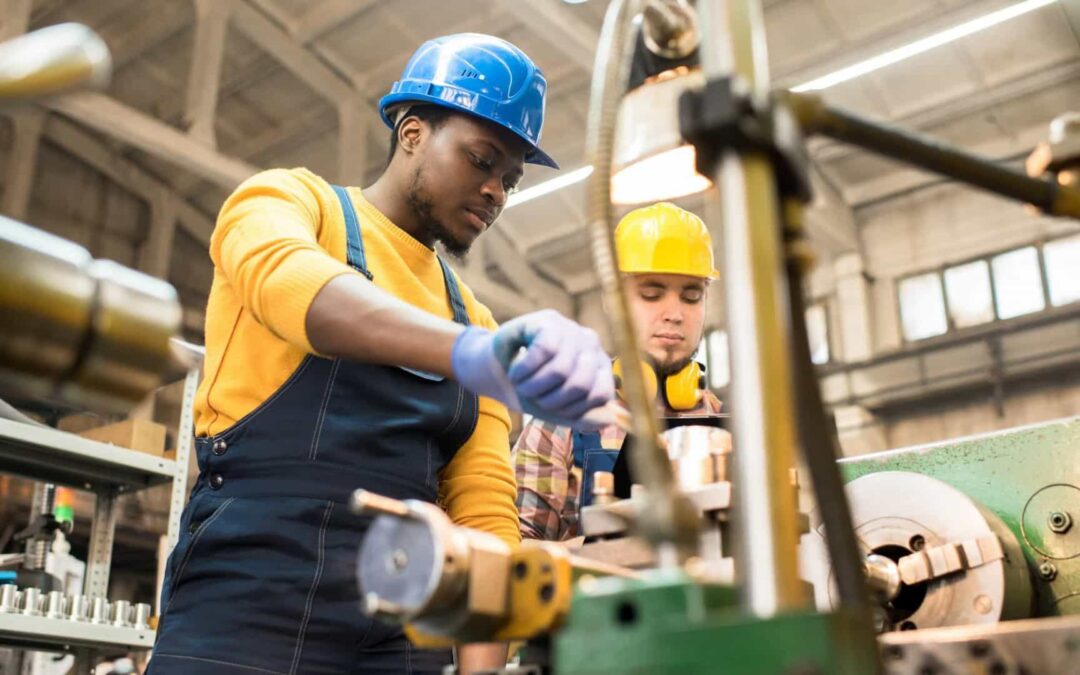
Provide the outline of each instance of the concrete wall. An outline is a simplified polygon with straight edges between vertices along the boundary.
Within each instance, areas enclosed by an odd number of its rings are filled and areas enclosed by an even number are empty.
[[[1034,215],[1024,206],[997,197],[954,185],[941,185],[857,211],[865,269],[870,279],[874,345],[876,352],[898,347],[902,342],[898,319],[895,280],[900,277],[960,262],[976,257],[1080,231],[1080,222]]]
[[[1080,225],[1074,221],[1040,216],[1018,204],[948,183],[857,210],[862,258],[867,279],[868,314],[873,354],[891,351],[902,346],[896,291],[896,279],[1015,247],[1039,242],[1080,231]],[[837,419],[845,454],[857,454],[941,440],[1080,414],[1080,374],[1063,372],[1056,381],[1046,378],[1006,387],[999,406],[987,391],[978,391],[908,406],[877,415],[861,409],[837,410]],[[845,308],[837,293],[832,303],[842,317],[858,308]]]
[[[1075,370],[1058,378],[1007,386],[999,408],[988,392],[977,392],[947,400],[938,400],[876,416],[855,410],[841,411],[837,422],[853,425],[839,432],[844,454],[848,456],[922,444],[1013,427],[1080,415],[1080,374]]]

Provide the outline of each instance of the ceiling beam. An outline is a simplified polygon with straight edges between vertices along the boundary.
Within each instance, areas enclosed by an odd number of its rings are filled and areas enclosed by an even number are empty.
[[[150,175],[132,162],[122,157],[97,138],[70,121],[61,117],[53,116],[47,120],[44,133],[48,140],[84,162],[126,189],[146,200],[151,206],[175,193],[165,183]],[[208,245],[213,227],[213,220],[177,195],[174,206],[180,224],[185,231],[201,244]]]
[[[517,11],[528,14],[535,28],[534,34],[556,46],[569,58],[585,70],[591,72],[593,68],[596,48],[599,35],[598,31],[580,18],[577,13],[560,0],[531,0],[527,2],[516,2],[514,6]]]
[[[376,0],[323,0],[314,7],[306,11],[296,22],[292,35],[299,43],[306,44],[336,27],[348,22],[374,5]]]
[[[1074,35],[1078,42],[1080,42],[1080,0],[1059,0],[1058,4],[1061,10],[1064,14]]]
[[[0,42],[24,34],[28,29],[33,4],[33,0],[0,0]]]
[[[194,142],[184,133],[158,120],[100,93],[78,92],[50,99],[44,102],[50,109],[104,134],[201,176],[230,191],[245,179],[258,172],[258,168]]]
[[[159,196],[150,201],[150,220],[148,235],[137,252],[136,263],[139,270],[162,279],[168,279],[171,263],[171,257],[178,218],[177,198],[159,191]]]
[[[220,85],[225,41],[232,4],[231,0],[195,0],[197,18],[191,65],[189,72],[182,125],[193,138],[211,147],[216,145],[214,123]]]
[[[357,96],[343,101],[338,105],[338,182],[345,185],[363,185],[368,155],[367,149],[368,127],[371,118],[370,111],[366,110],[366,102]]]
[[[287,69],[332,103],[351,98],[355,95],[355,90],[351,83],[334,71],[321,60],[294,40],[289,34],[270,19],[247,2],[237,2],[234,9],[234,26],[242,32],[264,51],[274,57]]]
[[[369,79],[374,82],[380,82],[389,79],[396,80],[401,68],[411,55],[420,45],[407,45],[405,49],[389,55],[384,59],[366,70]],[[484,31],[490,34],[497,35],[504,32],[521,23],[521,19],[518,15],[505,11],[502,5],[497,5],[496,11],[492,15],[485,17]],[[476,27],[476,17],[469,16],[461,21],[446,26],[445,33],[450,34],[468,31]],[[526,3],[515,3],[514,7],[526,9]]]
[[[45,121],[46,113],[39,109],[31,108],[12,115],[13,138],[7,162],[2,200],[0,207],[5,214],[17,220],[26,220],[37,164],[39,144]]]
[[[162,45],[187,28],[193,20],[193,3],[189,1],[170,2],[139,3],[146,6],[152,5],[152,11],[147,12],[143,21],[139,22],[137,29],[124,30],[107,36],[107,42],[111,53],[114,74],[120,72],[152,48]],[[72,3],[67,0],[60,0],[65,6],[65,13],[91,3]],[[106,1],[93,4],[105,7],[111,6]]]

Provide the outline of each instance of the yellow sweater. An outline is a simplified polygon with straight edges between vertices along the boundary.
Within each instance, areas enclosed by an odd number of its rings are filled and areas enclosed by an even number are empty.
[[[206,354],[204,376],[195,401],[196,433],[203,437],[223,432],[275,392],[313,349],[305,330],[307,310],[325,283],[341,274],[359,274],[347,265],[345,225],[339,201],[328,183],[306,169],[264,171],[247,180],[228,198],[221,211],[209,246],[215,273],[206,314]],[[492,399],[480,398],[477,428],[440,476],[440,500],[455,523],[489,532],[514,545],[519,541],[515,478],[509,460],[509,417],[505,407]],[[453,316],[436,253],[401,230],[364,198],[359,188],[348,189],[360,218],[366,261],[378,287],[422,309],[448,319]],[[488,328],[497,326],[490,312],[458,278],[471,323]]]

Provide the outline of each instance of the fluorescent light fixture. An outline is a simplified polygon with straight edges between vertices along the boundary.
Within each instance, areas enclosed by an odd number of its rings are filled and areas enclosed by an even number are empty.
[[[559,189],[585,180],[593,171],[593,166],[587,165],[553,179],[544,182],[510,195],[505,208],[510,208],[537,198]]]
[[[974,19],[857,63],[847,66],[836,71],[792,87],[791,91],[802,92],[822,90],[878,70],[987,29],[1054,3],[1059,0],[1025,0]],[[553,179],[536,185],[510,197],[506,209],[584,180],[592,173],[592,166],[585,166]]]
[[[1058,0],[1027,0],[990,13],[849,66],[791,88],[795,92],[805,92],[825,89],[886,67],[1000,24],[1056,2]]]

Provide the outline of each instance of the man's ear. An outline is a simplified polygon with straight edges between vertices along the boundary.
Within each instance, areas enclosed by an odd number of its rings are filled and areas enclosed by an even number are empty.
[[[427,130],[426,126],[418,117],[412,116],[408,116],[399,124],[397,132],[398,136],[398,146],[405,152],[409,154],[415,152]]]

